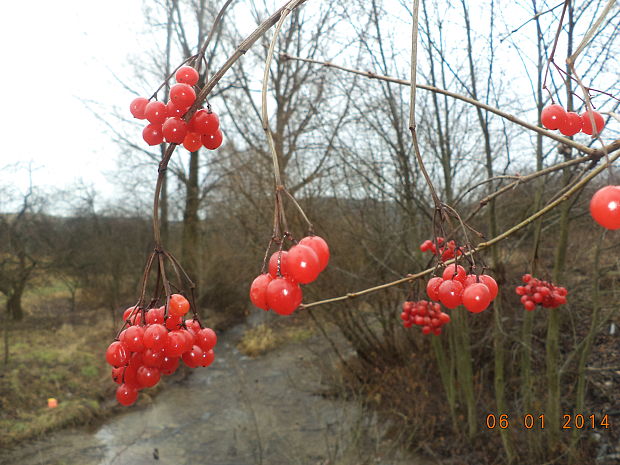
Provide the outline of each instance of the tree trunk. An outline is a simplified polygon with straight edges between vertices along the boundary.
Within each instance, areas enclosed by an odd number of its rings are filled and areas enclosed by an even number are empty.
[[[8,298],[6,304],[6,309],[11,319],[15,321],[21,321],[23,318],[23,310],[21,301],[24,289],[24,286],[20,285],[21,286],[16,286],[11,294]]]
[[[188,178],[186,185],[186,200],[183,221],[182,248],[182,263],[185,270],[196,285],[196,295],[200,301],[198,269],[199,271],[199,224],[198,211],[200,202],[198,181],[199,179],[199,152],[191,152],[190,159]]]

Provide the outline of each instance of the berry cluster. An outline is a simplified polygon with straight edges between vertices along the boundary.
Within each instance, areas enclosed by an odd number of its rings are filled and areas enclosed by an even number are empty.
[[[250,289],[250,299],[255,306],[264,310],[272,310],[281,315],[290,315],[301,304],[303,297],[300,284],[307,284],[313,282],[326,267],[330,256],[329,248],[325,240],[318,236],[307,236],[287,251],[276,251],[269,260],[269,272],[259,275],[252,283]]]
[[[426,335],[432,333],[436,335],[440,335],[442,331],[441,327],[450,322],[450,315],[441,311],[440,304],[424,300],[419,301],[407,301],[403,303],[401,317],[405,328],[409,328],[414,324],[422,327],[422,333]]]
[[[433,241],[429,240],[425,240],[420,246],[420,250],[423,252],[431,252],[432,254],[441,256],[441,260],[444,262],[451,259],[455,257],[455,254],[459,256],[462,254],[461,250],[457,250],[455,241],[453,240],[448,241],[444,247],[445,239],[442,237],[437,237],[436,242],[439,247],[439,251],[438,252],[437,247]]]
[[[566,136],[572,136],[580,132],[590,135],[593,135],[592,119],[591,121],[590,113],[586,112],[580,115],[574,112],[567,112],[560,104],[553,104],[544,108],[541,113],[541,121],[544,127],[551,130],[559,129],[562,134]],[[605,123],[603,118],[599,112],[591,111],[595,123],[598,134],[603,130]]]
[[[535,309],[536,305],[541,305],[546,308],[554,308],[566,303],[567,290],[563,287],[555,286],[554,284],[534,278],[529,273],[522,276],[522,281],[527,285],[515,287],[516,293],[521,296],[521,301],[526,311],[531,311]]]
[[[182,319],[191,307],[188,300],[180,294],[173,294],[170,298],[167,317],[164,307],[143,310],[136,307],[131,307],[124,311],[123,319],[128,326],[119,335],[118,339],[110,344],[106,351],[106,360],[113,367],[112,378],[119,386],[116,392],[116,397],[119,403],[126,406],[133,404],[137,398],[139,389],[156,386],[162,374],[171,375],[178,367],[180,358],[190,368],[207,367],[214,361],[215,356],[213,350],[217,341],[216,333],[210,328],[204,328],[197,319]]]
[[[195,152],[203,146],[210,150],[215,150],[222,144],[223,136],[219,126],[219,118],[210,108],[197,110],[187,123],[183,118],[196,99],[196,94],[193,87],[198,83],[199,73],[191,66],[182,66],[175,74],[177,83],[170,88],[170,99],[167,104],[157,101],[149,102],[147,98],[140,97],[133,100],[130,105],[130,111],[135,118],[148,120],[150,124],[145,127],[142,134],[144,141],[151,146],[161,144],[164,140],[169,143],[182,144],[189,152]]]
[[[458,265],[449,265],[444,271],[442,277],[432,277],[427,284],[427,294],[433,301],[439,301],[449,309],[453,309],[462,304],[469,311],[473,313],[478,313],[484,311],[497,295],[498,291],[498,286],[495,280],[491,276],[484,274],[480,275],[472,274],[468,274],[462,266]]]
[[[593,196],[590,203],[590,211],[591,215],[596,222],[605,228],[611,230],[615,230],[620,229],[620,186],[610,185],[598,190]]]

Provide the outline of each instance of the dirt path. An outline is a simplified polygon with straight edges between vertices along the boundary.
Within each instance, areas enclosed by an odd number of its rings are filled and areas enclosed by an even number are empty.
[[[150,464],[173,465],[196,464],[221,465],[285,465],[302,464],[323,465],[350,464],[415,465],[419,463],[409,458],[388,458],[387,450],[394,449],[382,441],[376,422],[363,412],[357,403],[331,400],[319,396],[321,374],[316,365],[320,359],[331,356],[323,340],[316,336],[301,344],[289,344],[256,359],[245,358],[234,347],[244,327],[237,327],[224,335],[218,344],[216,361],[210,368],[196,370],[186,381],[168,387],[157,396],[153,404],[145,408],[132,410],[107,422],[94,432],[67,430],[56,433],[42,440],[22,445],[13,450],[0,451],[0,464],[41,465],[137,465]]]

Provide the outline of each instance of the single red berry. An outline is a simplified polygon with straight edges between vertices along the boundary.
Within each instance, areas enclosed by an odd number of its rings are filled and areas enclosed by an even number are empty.
[[[190,130],[196,133],[201,135],[214,134],[218,131],[219,127],[219,120],[218,115],[214,113],[204,109],[200,109],[193,115],[189,122],[189,126]]]
[[[522,277],[522,281],[525,283],[529,283],[532,278],[533,277],[529,274],[525,274]]]
[[[562,106],[558,104],[552,104],[543,109],[541,113],[541,121],[544,127],[551,130],[555,130],[558,129],[565,124],[566,118],[566,112]]]
[[[592,135],[593,131],[592,120],[589,112],[584,112],[581,116],[583,121],[583,125],[582,132],[588,135]],[[604,119],[601,114],[595,111],[591,112],[595,125],[596,125],[597,133],[600,133],[603,129],[605,125]]]
[[[200,366],[204,367],[208,367],[209,366],[213,363],[215,356],[213,350],[205,351],[203,349],[203,353],[200,362]]]
[[[463,292],[462,299],[466,309],[473,313],[477,313],[481,312],[487,308],[491,300],[491,295],[486,285],[482,283],[475,283],[466,288]]]
[[[190,152],[195,152],[199,150],[202,146],[201,136],[193,132],[187,132],[183,141],[184,148]]]
[[[478,281],[478,279],[476,275],[474,274],[467,274],[466,278],[462,281],[464,289],[473,284],[477,283]]]
[[[124,339],[124,343],[127,348],[132,352],[141,352],[145,348],[143,339],[144,335],[144,331],[143,327],[139,326],[132,326],[126,329],[126,333]]]
[[[439,298],[441,302],[449,309],[453,309],[460,305],[462,301],[463,286],[460,281],[454,280],[449,279],[442,282],[438,289]]]
[[[164,324],[168,330],[172,331],[173,330],[179,329],[182,323],[182,316],[180,316],[168,315],[167,319],[166,319]]]
[[[442,331],[443,330],[439,327],[433,329],[433,334],[437,336],[441,335]]]
[[[196,85],[199,79],[199,74],[196,69],[190,66],[185,66],[180,67],[176,72],[175,77],[177,82],[186,84],[190,86]]]
[[[572,136],[578,133],[582,130],[583,125],[583,121],[582,117],[578,114],[574,112],[567,112],[565,120],[563,124],[559,126],[559,129],[562,134],[566,136]]]
[[[283,276],[289,276],[288,263],[287,259],[288,253],[287,251],[275,251],[270,258],[268,267],[269,269],[269,274],[274,278],[278,277],[277,269],[278,263],[278,258],[280,261],[280,274]]]
[[[298,307],[301,302],[302,291],[299,285],[284,277],[279,277],[272,280],[267,287],[267,302],[270,309],[281,315],[290,315]]]
[[[119,367],[124,366],[128,363],[129,359],[129,352],[127,348],[124,344],[119,341],[115,341],[110,344],[106,351],[106,359],[107,363],[114,367]]]
[[[535,309],[536,305],[532,300],[527,300],[527,301],[523,303],[524,307],[527,311],[532,311]]]
[[[181,144],[184,140],[185,136],[187,133],[187,125],[185,121],[180,118],[176,117],[167,118],[162,127],[162,132],[165,140],[170,143]]]
[[[182,83],[180,83],[172,86],[170,90],[170,99],[176,107],[181,108],[185,108],[190,106],[195,102],[196,96],[194,89],[190,85]]]
[[[590,203],[590,212],[592,217],[598,224],[607,229],[612,230],[620,229],[620,186],[610,185],[598,190],[593,196]]]
[[[170,296],[169,309],[170,315],[175,316],[182,316],[186,314],[190,309],[190,304],[188,300],[182,295],[178,294],[174,294]]]
[[[454,266],[455,265],[448,265],[444,271],[442,276],[444,280],[448,280],[452,279],[458,281],[460,281],[462,285],[467,275],[465,270],[462,266],[458,265]]]
[[[479,276],[480,282],[486,285],[489,290],[491,297],[491,301],[493,301],[496,297],[498,293],[498,287],[497,283],[494,278],[489,275],[483,274]]]
[[[133,100],[130,105],[130,111],[133,116],[138,119],[145,119],[145,109],[149,102],[147,98],[139,97]]]
[[[450,316],[446,313],[442,312],[439,314],[439,318],[442,323],[445,324],[449,323],[451,320]]]
[[[215,346],[217,342],[217,336],[215,332],[210,328],[202,328],[196,335],[196,340],[195,344],[199,347],[204,351],[208,351],[212,350]]]
[[[132,404],[136,401],[138,395],[138,391],[134,387],[130,386],[125,383],[119,386],[116,391],[116,399],[121,405],[128,406]]]
[[[440,277],[433,277],[428,281],[426,289],[428,297],[432,300],[437,301],[439,300],[439,286],[443,283],[443,279]]]
[[[219,129],[214,133],[202,135],[202,142],[205,148],[211,150],[215,150],[221,146],[223,139],[223,133]]]
[[[159,369],[145,366],[140,366],[137,371],[137,379],[140,384],[144,387],[153,387],[159,382],[161,374]]]
[[[294,246],[288,251],[287,260],[288,271],[293,280],[302,284],[307,284],[313,282],[318,277],[320,270],[319,260],[317,255],[312,248],[299,244]]]
[[[163,141],[162,124],[149,124],[144,128],[142,133],[143,139],[148,145],[152,146],[161,144]]]
[[[180,331],[184,338],[185,342],[183,353],[189,351],[193,347],[195,342],[195,338],[194,335],[187,330],[183,328]]]
[[[112,378],[115,383],[119,385],[123,383],[123,376],[125,369],[125,367],[114,367],[116,368],[112,368]]]
[[[153,101],[149,102],[145,109],[145,117],[150,123],[158,125],[162,125],[168,116],[167,106],[163,103],[158,101]]]
[[[199,346],[195,345],[190,348],[190,350],[183,354],[182,358],[184,363],[191,368],[195,368],[201,365],[202,360],[203,350]]]
[[[179,365],[179,357],[172,357],[165,355],[164,356],[160,369],[162,374],[166,375],[170,375],[175,372]]]
[[[137,311],[135,305],[134,307],[130,307],[125,310],[123,314],[123,321],[128,323],[129,326],[134,325],[140,325],[142,317],[141,313],[143,313],[138,309]]]
[[[166,105],[169,118],[170,117],[178,117],[180,118],[184,116],[187,112],[190,106],[186,107],[178,107],[170,100],[169,100]]]
[[[143,342],[145,347],[151,349],[160,350],[164,347],[168,337],[168,331],[163,324],[155,324],[147,327],[144,333]]]
[[[182,355],[185,349],[186,344],[186,340],[184,335],[178,330],[174,330],[169,332],[168,339],[164,348],[164,352],[167,357],[178,357]]]
[[[189,320],[185,320],[185,325],[187,326],[188,330],[193,331],[194,334],[197,334],[201,329],[200,322],[196,319],[187,319]]]
[[[145,367],[160,368],[164,360],[164,354],[163,350],[146,349],[142,354],[143,363]]]
[[[432,329],[430,326],[426,325],[422,327],[422,333],[425,335],[427,335],[431,333]]]
[[[160,307],[158,308],[153,308],[147,311],[145,316],[145,320],[148,325],[160,324],[164,324],[164,317],[165,307]]]
[[[251,301],[255,306],[264,310],[269,310],[266,295],[267,287],[273,278],[270,274],[266,273],[260,275],[252,282],[250,290],[250,297]]]
[[[321,272],[327,267],[330,257],[330,251],[327,243],[322,237],[318,236],[307,236],[302,239],[299,243],[301,245],[307,246],[313,249],[317,255],[319,262],[319,266]]]
[[[124,384],[125,384],[139,390],[143,388],[137,379],[137,371],[140,366],[134,365],[128,365],[125,370],[123,376]]]

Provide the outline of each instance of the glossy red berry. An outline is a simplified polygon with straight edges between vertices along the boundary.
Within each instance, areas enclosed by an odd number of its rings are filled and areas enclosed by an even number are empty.
[[[112,378],[115,383],[119,385],[123,383],[123,376],[125,369],[124,365],[123,367],[116,367],[112,369]]]
[[[590,211],[591,215],[596,222],[603,227],[610,230],[615,230],[620,229],[620,186],[609,185],[598,190],[593,196],[590,202]]]
[[[181,67],[176,71],[175,76],[177,82],[187,84],[190,86],[196,85],[199,79],[199,74],[196,69],[190,66],[185,65]]]
[[[200,366],[205,367],[206,367],[210,366],[213,362],[215,357],[214,352],[213,350],[205,351],[203,349],[203,353],[200,362]]]
[[[170,100],[169,100],[166,105],[169,118],[170,117],[178,117],[180,118],[184,116],[187,112],[190,106],[186,107],[178,107]]]
[[[106,359],[107,363],[114,367],[120,367],[124,366],[128,363],[129,359],[129,352],[126,346],[119,341],[115,341],[110,344],[106,351]]]
[[[495,299],[498,293],[498,287],[497,283],[494,278],[489,275],[483,274],[479,276],[479,278],[480,282],[486,285],[490,293],[491,299],[491,301]]]
[[[145,109],[145,117],[150,123],[158,125],[162,125],[168,116],[167,106],[163,103],[158,101],[153,101],[149,102]]]
[[[460,281],[462,285],[468,275],[465,270],[462,266],[458,265],[454,266],[455,265],[448,265],[444,271],[442,276],[444,281],[454,279],[452,280]]]
[[[164,317],[165,307],[160,307],[151,309],[146,313],[145,320],[148,325],[160,324],[164,324]]]
[[[214,134],[218,131],[219,127],[219,120],[218,115],[214,113],[204,109],[200,109],[193,115],[189,122],[189,126],[190,130],[198,134],[203,135],[210,134]]]
[[[144,331],[143,327],[139,326],[132,326],[127,328],[124,339],[124,345],[132,352],[139,352],[145,349],[143,338],[144,336]]]
[[[188,300],[184,296],[180,294],[174,294],[170,296],[169,311],[170,315],[175,316],[182,316],[186,314],[190,309],[190,304]]]
[[[275,251],[270,258],[268,267],[269,269],[269,274],[275,279],[278,275],[277,273],[278,259],[280,260],[280,273],[282,276],[286,276],[289,274],[288,267],[288,251]]]
[[[428,281],[426,289],[428,297],[432,300],[437,301],[439,300],[439,286],[443,283],[443,279],[440,277],[433,277]]]
[[[162,132],[165,140],[170,143],[181,144],[184,140],[187,133],[187,125],[185,121],[180,118],[176,117],[167,118],[162,127]]]
[[[162,124],[148,124],[143,130],[142,135],[143,139],[148,145],[152,146],[161,144],[164,140],[162,130]]]
[[[199,346],[195,345],[190,348],[190,350],[186,352],[182,355],[182,359],[185,364],[191,368],[195,368],[201,365],[202,360],[203,350]]]
[[[174,330],[169,332],[168,339],[164,348],[164,352],[167,357],[175,358],[181,356],[185,350],[186,342],[185,336],[178,330]]]
[[[202,136],[202,142],[205,148],[210,150],[214,150],[220,147],[223,141],[223,136],[222,131],[218,129],[215,133],[206,134]]]
[[[123,322],[127,322],[129,326],[134,325],[140,325],[142,318],[142,313],[140,310],[136,310],[136,307],[128,307],[124,312],[122,318]]]
[[[473,313],[477,313],[481,312],[487,308],[491,300],[491,295],[486,285],[482,283],[476,283],[469,286],[463,291],[462,298],[463,304],[467,310]]]
[[[163,350],[146,349],[142,354],[142,357],[144,366],[155,368],[161,368],[164,358],[164,354]]]
[[[262,274],[255,278],[251,285],[250,290],[250,298],[252,302],[255,306],[264,310],[269,310],[267,299],[266,295],[267,287],[273,278],[270,274],[266,273]]]
[[[441,302],[449,309],[453,309],[460,305],[462,301],[463,286],[460,281],[449,279],[451,280],[444,280],[441,284],[438,289],[439,298]]]
[[[582,117],[578,114],[574,112],[567,112],[565,120],[563,124],[559,126],[559,129],[562,134],[566,136],[572,136],[578,133],[582,130],[583,125],[583,121]]]
[[[195,102],[196,96],[194,89],[189,85],[184,83],[180,83],[172,86],[170,90],[170,99],[176,107],[181,108],[185,108],[190,106]]]
[[[208,351],[212,350],[215,346],[217,342],[217,336],[215,332],[210,328],[202,328],[196,335],[196,345],[204,351]]]
[[[137,371],[137,379],[141,386],[146,387],[153,387],[159,382],[161,374],[159,369],[145,366],[140,366]]]
[[[558,129],[565,124],[566,118],[566,112],[562,106],[557,104],[553,104],[544,108],[541,113],[541,121],[544,127],[551,130],[555,130]]]
[[[313,282],[318,277],[320,270],[319,260],[316,254],[312,248],[299,244],[290,248],[288,252],[287,259],[288,272],[295,281],[302,284],[307,284]]]
[[[152,349],[159,350],[163,349],[167,340],[168,336],[168,330],[161,324],[155,324],[147,327],[144,333],[143,342],[145,347]]]
[[[145,109],[149,102],[148,99],[142,97],[138,97],[131,102],[130,107],[130,111],[133,116],[138,119],[145,119]]]
[[[168,318],[166,319],[164,324],[168,330],[172,331],[173,330],[179,329],[182,323],[182,316],[180,316],[168,315]]]
[[[307,246],[314,250],[319,260],[319,266],[321,272],[327,267],[329,261],[330,255],[330,251],[327,243],[322,237],[318,236],[307,236],[302,239],[299,243],[301,245]]]
[[[581,116],[583,122],[583,126],[582,130],[584,134],[593,135],[593,130],[592,121],[589,112],[584,112]],[[591,111],[596,127],[598,134],[602,131],[605,125],[605,121],[601,114],[595,111]]]
[[[299,285],[284,277],[280,277],[272,280],[267,287],[267,302],[270,309],[281,315],[290,315],[298,307],[301,302],[302,291]]]
[[[183,141],[184,148],[190,152],[195,152],[199,150],[202,146],[201,136],[193,132],[187,132]]]
[[[532,311],[535,309],[536,305],[532,300],[526,300],[523,304],[525,309],[528,311]]]
[[[138,395],[138,391],[133,387],[125,383],[119,386],[116,391],[116,399],[121,405],[128,406],[132,404],[136,401]]]
[[[160,369],[161,373],[165,375],[170,375],[175,372],[179,365],[179,357],[172,357],[165,355],[164,356]]]

